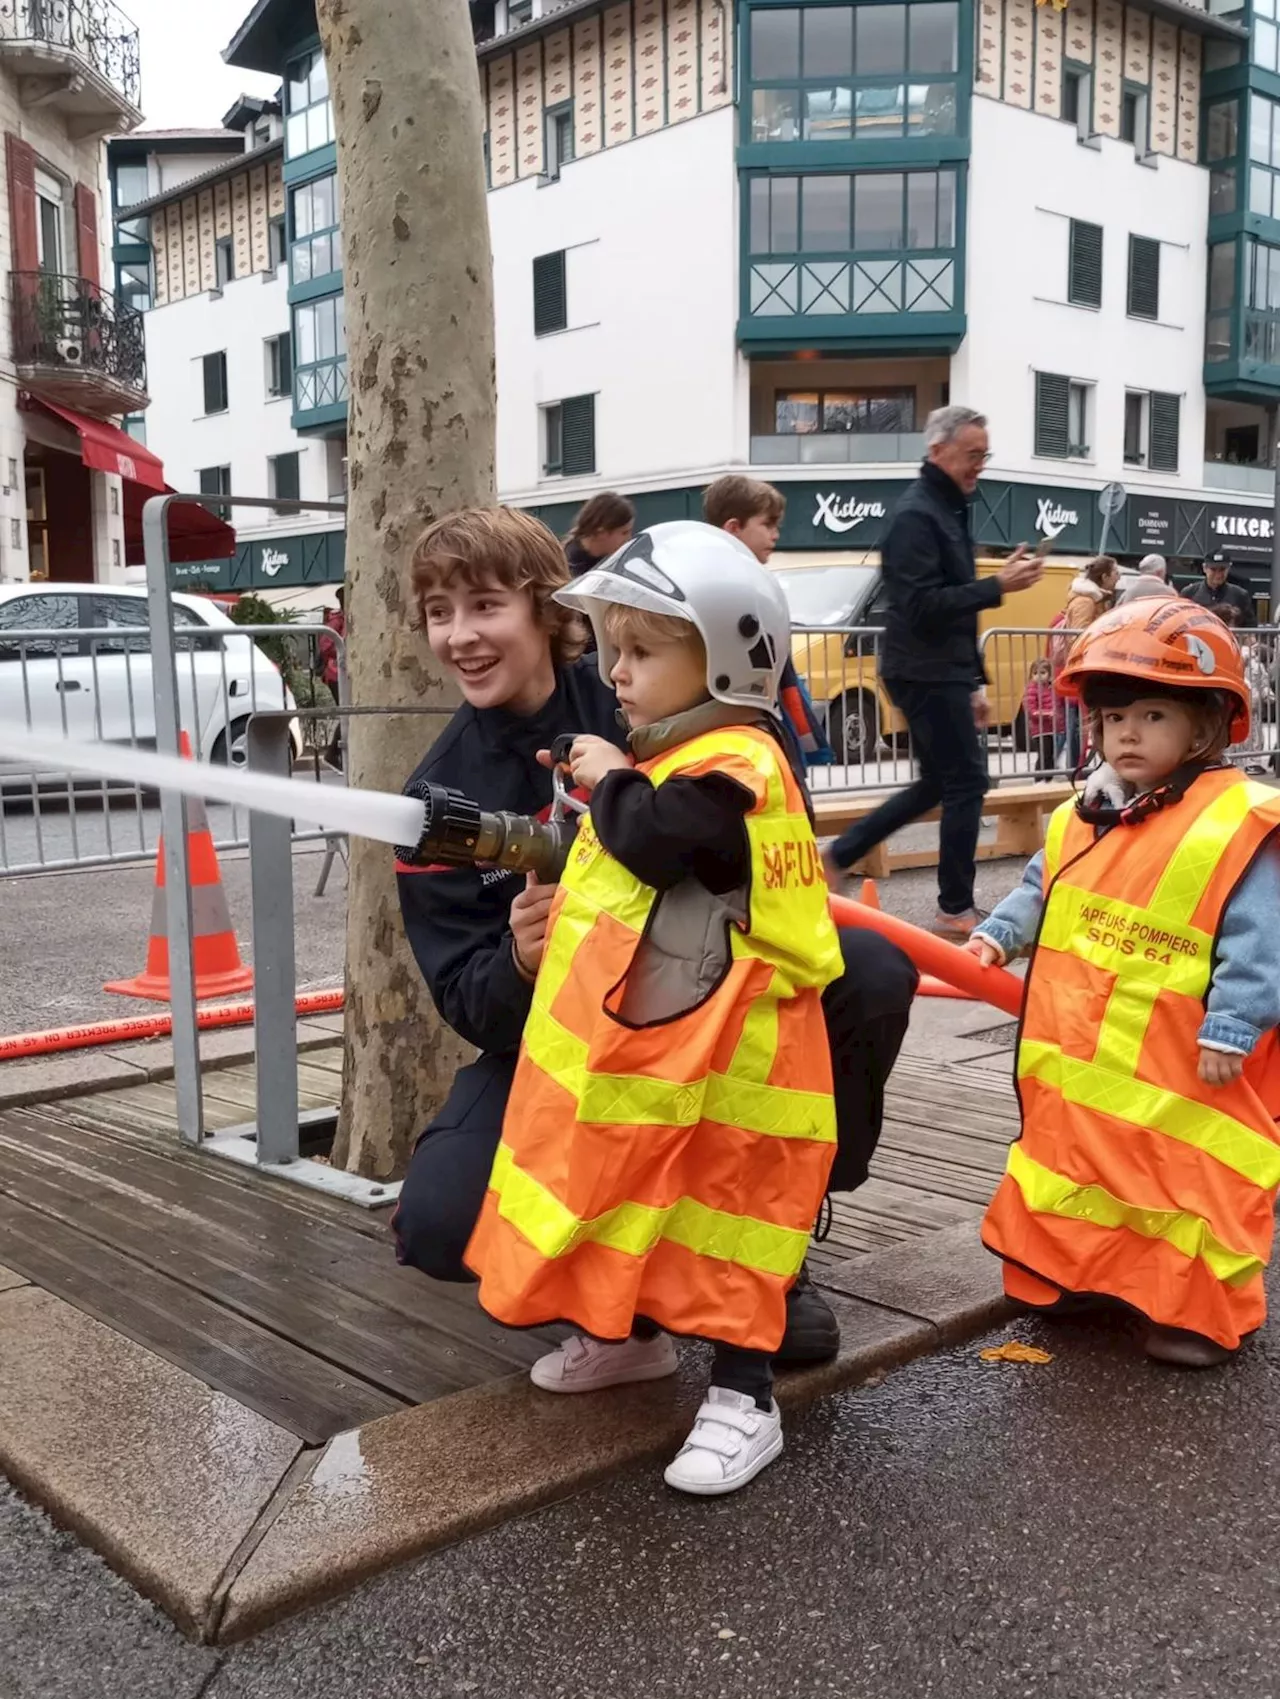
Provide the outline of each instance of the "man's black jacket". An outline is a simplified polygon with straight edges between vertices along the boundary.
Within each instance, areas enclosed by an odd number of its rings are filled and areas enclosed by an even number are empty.
[[[1251,594],[1245,587],[1232,582],[1228,579],[1216,589],[1205,580],[1184,593],[1185,598],[1216,612],[1225,604],[1235,606],[1240,612],[1243,624],[1247,627],[1257,623],[1255,606]]]
[[[954,481],[931,462],[925,462],[918,480],[908,490],[893,513],[882,546],[882,567],[889,604],[881,666],[885,680],[929,684],[964,684],[973,691],[986,683],[977,646],[978,611],[999,605],[1003,594],[996,578],[977,580],[968,502]]]

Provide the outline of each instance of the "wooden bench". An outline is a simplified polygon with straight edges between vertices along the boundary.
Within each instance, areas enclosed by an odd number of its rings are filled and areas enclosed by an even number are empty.
[[[983,801],[983,818],[995,817],[997,824],[995,841],[977,846],[978,860],[1031,856],[1042,846],[1048,814],[1075,793],[1071,783],[1057,780],[1036,784],[1013,784],[992,789]],[[888,797],[886,792],[823,795],[819,792],[813,797],[819,837],[838,834],[870,815]],[[891,851],[887,842],[879,845],[850,871],[874,878],[886,878],[892,870],[937,865],[938,849]],[[934,809],[919,817],[922,821],[938,821],[941,810]]]

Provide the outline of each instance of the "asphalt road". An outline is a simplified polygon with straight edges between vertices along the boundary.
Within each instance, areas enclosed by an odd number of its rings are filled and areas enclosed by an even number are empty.
[[[188,1646],[157,1614],[24,1505],[0,1493],[0,1693],[7,1699],[445,1699],[477,1693],[487,1699],[811,1699],[942,1699],[1266,1699],[1280,1691],[1280,1601],[1276,1556],[1280,1524],[1280,1330],[1253,1343],[1225,1370],[1183,1375],[1146,1363],[1124,1335],[1079,1324],[1022,1323],[1003,1331],[1055,1353],[1048,1366],[981,1363],[976,1342],[896,1372],[878,1385],[825,1401],[789,1425],[785,1456],[748,1490],[722,1502],[694,1502],[666,1491],[656,1468],[636,1469],[582,1496],[422,1561],[226,1652]]]

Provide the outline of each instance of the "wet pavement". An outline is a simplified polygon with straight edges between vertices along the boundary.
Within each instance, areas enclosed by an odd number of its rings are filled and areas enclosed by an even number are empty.
[[[747,1491],[723,1502],[692,1502],[665,1491],[657,1468],[637,1469],[562,1504],[395,1572],[351,1596],[221,1652],[191,1646],[109,1572],[18,1501],[0,1491],[0,1693],[7,1699],[354,1699],[481,1694],[487,1699],[780,1699],[780,1695],[973,1699],[1145,1699],[1152,1697],[1259,1699],[1280,1692],[1280,1446],[1280,1329],[1261,1336],[1226,1370],[1187,1376],[1145,1362],[1126,1333],[1103,1325],[1022,1323],[1003,1331],[1054,1353],[1049,1365],[983,1364],[978,1341],[893,1373],[877,1385],[825,1400],[789,1423],[785,1456]]]

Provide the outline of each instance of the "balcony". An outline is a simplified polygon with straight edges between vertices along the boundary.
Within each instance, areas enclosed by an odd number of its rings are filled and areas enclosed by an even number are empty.
[[[1204,465],[1203,485],[1207,489],[1226,490],[1260,496],[1272,496],[1275,486],[1275,471],[1267,465],[1243,464],[1220,461],[1207,461]]]
[[[348,371],[346,355],[332,357],[295,369],[293,427],[300,432],[324,430],[339,424],[345,425],[348,400]]]
[[[38,396],[80,412],[101,416],[138,412],[147,406],[143,315],[119,302],[115,296],[86,279],[40,272],[10,273],[12,312],[13,355],[20,384]]]
[[[69,135],[75,140],[130,129],[141,123],[139,31],[110,0],[0,0],[0,59],[17,81],[22,106],[51,108],[64,114]]]
[[[915,463],[924,457],[924,433],[893,433],[843,431],[780,434],[751,436],[750,459],[752,464],[829,466],[834,465]]]

